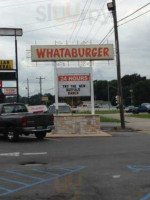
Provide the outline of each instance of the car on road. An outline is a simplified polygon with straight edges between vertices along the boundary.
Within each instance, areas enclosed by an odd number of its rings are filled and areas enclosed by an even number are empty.
[[[131,113],[136,109],[138,108],[134,106],[130,106],[126,108],[126,113]]]
[[[43,139],[46,135],[46,133],[51,131],[53,129],[54,125],[53,119],[53,115],[48,113],[43,113],[39,114],[29,113],[26,106],[23,104],[18,103],[14,103],[12,104],[0,104],[0,134],[2,134],[6,137],[7,137],[9,141],[14,142],[12,141],[17,141],[19,137],[19,135],[25,135],[27,136],[31,134],[35,134],[35,136],[39,139]]]
[[[58,113],[61,114],[71,114],[72,113],[71,108],[68,104],[64,103],[59,103],[58,106]],[[56,112],[55,108],[55,104],[51,104],[53,105],[50,105],[48,109],[48,113],[53,114],[57,113]]]
[[[140,105],[139,107],[135,107],[132,111],[133,114],[143,113],[144,112],[148,112],[149,110],[149,108],[148,107],[144,105]]]

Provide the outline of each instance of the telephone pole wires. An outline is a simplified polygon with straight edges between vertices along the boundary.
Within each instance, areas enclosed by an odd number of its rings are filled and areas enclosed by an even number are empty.
[[[121,128],[124,129],[125,129],[125,122],[124,118],[123,101],[122,88],[121,77],[121,72],[120,55],[119,45],[118,28],[117,19],[116,4],[116,0],[112,0],[112,2],[107,4],[109,12],[110,11],[112,11],[114,23],[115,40],[116,51],[116,55],[117,69],[117,74],[118,84],[118,88],[119,104],[120,114],[121,124]]]
[[[42,80],[46,78],[42,78],[41,75],[39,78],[35,78],[39,80],[40,88],[40,93],[42,96]]]
[[[26,90],[27,88],[27,92],[28,104],[29,102],[30,95],[29,92],[29,79],[27,79],[27,86]]]

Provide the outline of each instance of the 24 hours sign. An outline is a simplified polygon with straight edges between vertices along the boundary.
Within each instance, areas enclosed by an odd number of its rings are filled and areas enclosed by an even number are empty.
[[[59,97],[67,97],[88,96],[92,95],[90,93],[90,83],[91,79],[90,72],[86,74],[81,73],[78,68],[78,73],[66,74],[65,73],[60,75],[59,73],[58,78],[58,93]],[[61,70],[63,70],[62,68]],[[68,70],[70,70],[69,68]],[[73,72],[73,69],[72,70]]]

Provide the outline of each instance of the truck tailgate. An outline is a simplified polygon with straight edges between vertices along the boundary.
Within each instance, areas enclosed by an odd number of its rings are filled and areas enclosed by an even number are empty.
[[[48,114],[44,114],[46,113],[42,114],[28,114],[25,116],[27,120],[26,126],[29,127],[37,127],[46,128],[48,126],[53,125],[53,116]]]

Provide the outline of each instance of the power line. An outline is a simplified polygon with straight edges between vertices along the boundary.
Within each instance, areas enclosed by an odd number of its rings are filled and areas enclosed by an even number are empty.
[[[79,21],[88,20],[94,17],[88,17],[88,18],[77,20],[69,22],[64,23],[51,26],[41,28],[29,30],[28,31],[24,31],[24,33],[35,32],[33,31],[38,31],[46,29],[53,28],[66,25],[74,23]],[[97,16],[99,16],[99,17],[105,14],[101,14]]]
[[[29,2],[24,3],[20,4],[14,4],[10,5],[0,6],[0,8],[14,7],[23,6],[31,4],[35,4],[49,1],[50,0],[40,0],[42,1]]]
[[[96,30],[96,34],[94,34],[95,39],[97,35],[98,34],[102,27],[101,23],[99,27],[98,25],[98,29]],[[109,15],[107,17],[106,21],[108,22],[111,17],[110,12]],[[107,26],[107,28],[109,24],[105,22],[105,23],[103,27],[104,30],[104,26],[105,27]]]
[[[150,12],[150,10],[149,10],[145,12],[127,21],[119,25],[118,26],[118,27],[123,25],[129,23],[129,22],[134,20]],[[146,4],[145,6],[143,6],[137,10],[135,11],[131,14],[119,20],[118,23],[124,20],[130,16],[131,16],[140,10],[144,8],[149,5],[150,5],[150,3]],[[111,31],[115,28],[113,26],[102,40],[100,43],[101,45],[103,41],[104,42],[106,38],[108,39],[112,34],[114,31],[113,32]]]
[[[91,28],[87,35],[85,39],[84,38],[85,41],[88,40],[89,35],[93,29],[93,27],[96,23],[98,19],[98,16],[95,21],[91,27]],[[103,6],[102,4],[102,8],[100,5],[100,10],[103,10],[106,2],[108,1],[106,0],[105,0]]]
[[[100,43],[101,45],[103,42],[103,40],[104,42],[107,37],[111,32],[114,28],[113,26],[102,40]]]
[[[145,12],[144,13],[133,18],[119,25],[120,26],[125,25],[123,24],[129,23],[129,22],[134,20],[150,12],[150,10],[149,10]]]
[[[84,21],[83,19],[78,30],[77,31],[76,36],[75,34],[74,41],[75,41],[78,36],[79,31],[82,27]],[[91,0],[86,13],[84,19],[85,19],[90,7],[93,0]]]
[[[140,15],[129,20],[117,26],[119,27],[128,23],[146,14],[150,12],[150,10],[149,10],[144,13]],[[109,32],[107,35],[109,35],[107,38],[108,39],[113,33],[114,32],[113,28],[111,30],[113,30],[112,32],[110,31]],[[102,42],[105,40],[104,38]],[[110,35],[108,34],[110,33]]]
[[[89,0],[86,0],[86,2],[79,17],[78,19],[79,21],[81,16],[82,17],[83,12],[84,14],[84,9],[85,9],[87,4]],[[78,24],[77,22],[76,26],[75,26],[73,31],[69,39],[70,40],[71,40],[74,33]]]
[[[77,14],[73,15],[70,15],[66,17],[58,18],[50,20],[45,21],[47,22],[50,22],[60,20],[66,19],[78,16]],[[28,23],[15,25],[12,27],[17,26],[24,26],[25,24],[25,26],[29,25],[33,25],[41,23],[44,23],[42,22],[34,22],[32,23]]]
[[[120,22],[133,15],[136,13],[149,5],[150,5],[150,3],[147,3],[147,4],[141,7],[132,13],[123,18],[118,21],[119,22]]]

